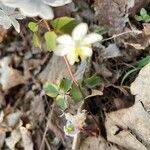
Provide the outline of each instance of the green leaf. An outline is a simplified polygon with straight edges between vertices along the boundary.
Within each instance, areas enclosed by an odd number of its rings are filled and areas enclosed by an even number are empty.
[[[33,32],[37,32],[38,30],[38,24],[34,22],[29,22],[28,25],[29,29]]]
[[[108,32],[108,29],[104,26],[100,25],[95,27],[95,32],[98,33],[102,35]]]
[[[51,97],[56,97],[59,93],[59,88],[54,84],[46,82],[44,85],[44,87],[43,87],[46,94]]]
[[[102,81],[101,81],[100,77],[99,77],[95,75],[92,76],[84,80],[84,82],[85,86],[89,88],[93,88],[100,85]]]
[[[72,81],[68,79],[63,79],[60,84],[60,89],[65,92],[69,91],[71,89]]]
[[[59,107],[63,110],[67,109],[66,108],[65,103],[65,97],[61,95],[58,95],[56,98],[56,102]]]
[[[142,16],[135,15],[134,17],[136,20],[137,21],[142,21],[143,20]]]
[[[33,45],[36,47],[41,48],[41,43],[39,34],[36,32],[33,34]]]
[[[148,64],[149,62],[150,64],[150,56],[148,56],[144,58],[137,62],[137,64],[135,66],[139,68],[141,68]]]
[[[83,100],[83,96],[81,92],[79,87],[77,87],[74,83],[72,86],[71,93],[70,91],[71,96],[75,102],[79,102],[79,101]]]
[[[61,17],[59,18],[58,18],[52,21],[51,22],[52,27],[57,31],[64,33],[71,33],[73,29],[76,25],[76,22],[74,18],[68,17]]]
[[[46,41],[47,48],[50,52],[52,50],[56,47],[57,39],[57,34],[56,36],[55,32],[51,31],[53,32],[46,32],[44,36]]]
[[[143,18],[148,15],[146,9],[142,8],[140,11],[140,14]]]
[[[149,22],[150,20],[150,16],[148,15],[147,15],[143,17],[143,19],[145,22]]]

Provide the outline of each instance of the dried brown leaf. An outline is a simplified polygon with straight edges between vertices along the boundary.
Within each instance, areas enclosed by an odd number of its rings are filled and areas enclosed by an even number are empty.
[[[22,139],[24,150],[33,150],[33,144],[31,136],[31,133],[24,127],[20,127],[20,131]]]
[[[11,133],[11,136],[5,139],[6,144],[10,149],[14,149],[16,144],[20,141],[21,137],[19,129],[15,129],[17,130],[13,130]]]
[[[5,29],[0,26],[0,43],[4,40],[7,35],[7,30]]]
[[[21,73],[21,72],[15,69],[14,69],[11,67],[9,65],[11,61],[10,58],[6,57],[4,58],[0,61],[0,67],[1,65],[0,72],[1,75],[0,80],[0,84],[2,85],[2,89],[5,91],[9,90],[11,88],[20,84],[23,84],[25,82],[24,78]]]
[[[141,70],[138,76],[135,81],[131,84],[131,93],[136,96],[135,97],[136,102],[142,101],[141,102],[143,103],[144,107],[147,111],[150,111],[150,94],[149,90],[150,82],[150,63],[143,68]]]
[[[13,113],[11,113],[6,117],[7,123],[7,124],[9,127],[13,127],[19,122],[20,118],[22,115],[23,114],[19,111]]]
[[[99,137],[92,136],[94,137],[90,136],[92,137],[87,137],[86,139],[82,141],[80,148],[80,150],[94,150],[92,149],[97,150],[120,150],[114,145],[113,145],[105,140],[105,139],[99,136]]]
[[[138,76],[135,81],[131,84],[131,91],[135,96],[135,103],[132,107],[112,112],[106,114],[106,122],[105,122],[107,134],[107,138],[108,140],[121,146],[128,149],[139,150],[148,150],[150,147],[150,125],[149,127],[150,121],[150,115],[148,111],[150,108],[150,101],[149,103],[150,95],[149,91],[150,79],[150,64],[148,64],[142,69],[141,70]]]

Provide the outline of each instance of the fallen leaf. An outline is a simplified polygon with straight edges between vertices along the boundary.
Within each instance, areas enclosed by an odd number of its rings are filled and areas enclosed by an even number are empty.
[[[4,145],[6,135],[5,132],[0,132],[0,149],[2,149],[3,143]]]
[[[5,141],[7,146],[11,149],[15,149],[15,145],[20,141],[21,137],[19,129],[15,129],[17,130],[13,130],[11,133],[10,137],[6,138]]]
[[[4,116],[4,112],[2,111],[0,111],[0,123],[2,123]]]
[[[24,150],[33,150],[33,143],[31,137],[31,133],[24,127],[20,127],[20,131],[22,139]]]
[[[35,97],[34,98],[34,99],[31,104],[31,111],[35,113],[36,116],[34,116],[36,120],[37,118],[39,122],[42,122],[45,116],[44,102],[41,96],[37,96]]]
[[[55,55],[53,55],[49,61],[47,65],[43,71],[38,75],[40,76],[38,76],[41,82],[44,83],[47,81],[53,83],[57,83],[58,81],[58,83],[64,78],[68,78],[69,80],[70,76],[67,69],[65,62],[62,57],[59,57]],[[54,71],[51,71],[52,70]]]
[[[111,71],[110,71],[106,68],[105,64],[98,64],[94,62],[93,63],[93,64],[97,74],[101,75],[105,78],[109,78],[113,76],[111,75],[113,75]]]
[[[0,43],[4,40],[7,35],[7,30],[5,29],[0,26]]]
[[[82,141],[82,142],[80,146],[80,150],[94,150],[92,149],[97,150],[119,150],[116,146],[108,142],[102,137],[98,136],[99,137],[93,136],[89,136],[91,137],[88,137]]]
[[[135,97],[136,102],[142,101],[141,102],[143,103],[144,107],[147,111],[150,111],[150,93],[149,89],[150,81],[150,63],[148,64],[143,68],[141,70],[136,79],[131,85],[130,90],[131,88],[131,93],[136,96]]]
[[[138,76],[135,80],[131,85],[131,93],[136,96],[135,97],[135,103],[132,107],[108,113],[106,113],[106,120],[105,125],[107,133],[107,137],[108,141],[115,143],[127,149],[142,150],[148,150],[150,147],[150,125],[149,127],[150,121],[150,116],[149,112],[150,108],[150,100],[149,102],[150,96],[149,90],[150,80],[150,63],[143,67],[140,72]]]
[[[19,122],[20,118],[22,115],[23,114],[19,111],[13,113],[11,113],[6,117],[7,123],[7,124],[9,127],[13,127]]]
[[[0,62],[1,67],[0,70],[1,77],[0,78],[0,84],[2,85],[2,89],[5,91],[9,90],[11,88],[20,84],[23,84],[25,82],[24,78],[21,73],[21,72],[15,69],[14,69],[11,67],[9,65],[11,61],[10,58],[7,57],[3,58]]]
[[[146,23],[144,23],[143,26],[143,31],[141,31],[141,34],[139,30],[139,34],[135,35],[135,34],[134,32],[129,35],[131,36],[127,35],[123,36],[120,38],[124,41],[123,42],[127,48],[128,45],[133,47],[138,50],[145,50],[150,44],[150,26]]]
[[[138,50],[144,50],[146,47],[139,43],[130,43],[124,42],[124,43],[133,47]]]
[[[107,140],[111,142],[121,146],[127,149],[140,150],[147,150],[147,149],[150,145],[150,138],[149,140],[150,132],[150,126],[149,128],[150,120],[150,115],[146,112],[142,106],[142,105],[140,102],[127,109],[122,109],[114,112],[108,113],[106,115],[106,120],[105,125],[107,133]]]
[[[143,26],[143,31],[145,35],[150,35],[150,23],[144,23]]]
[[[84,98],[86,99],[97,96],[102,96],[103,94],[103,92],[99,90],[93,90],[92,88],[92,93],[86,97]]]
[[[76,77],[74,78],[78,81],[81,81],[83,78],[85,72],[87,68],[88,66],[89,68],[89,63],[86,62],[88,61],[82,61],[80,65],[78,67],[76,72],[74,76]]]
[[[102,52],[102,57],[105,59],[118,57],[121,56],[121,53],[119,49],[116,44],[110,44],[106,49],[105,47],[103,54]]]

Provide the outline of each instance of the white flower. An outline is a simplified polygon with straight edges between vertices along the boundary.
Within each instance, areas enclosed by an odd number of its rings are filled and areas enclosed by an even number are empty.
[[[64,5],[72,2],[72,0],[43,0],[45,3],[53,7],[57,7],[62,6]]]
[[[20,12],[15,10],[15,8],[11,8],[3,5],[4,4],[0,4],[0,25],[1,25],[6,29],[8,29],[13,25],[16,31],[19,32],[20,32],[20,25],[18,21],[15,19],[21,20],[19,19],[24,19],[25,17],[21,14],[20,13]]]
[[[69,121],[66,122],[66,126],[64,126],[64,129],[65,135],[72,137],[73,137],[80,132],[77,128],[75,128],[73,124]]]
[[[48,5],[53,6],[61,6],[71,2],[71,0],[1,0],[5,5],[11,7],[20,9],[20,11],[21,11],[23,15],[30,17],[34,17],[39,16],[44,19],[53,19],[54,15],[52,10],[53,9],[48,6]]]
[[[57,38],[58,45],[54,50],[55,55],[61,56],[65,56],[66,55],[68,60],[71,65],[75,64],[74,63],[79,61],[79,57],[84,60],[85,59],[88,57],[90,57],[92,54],[92,44],[96,42],[101,40],[102,38],[102,36],[96,33],[93,33],[87,34],[88,30],[88,27],[86,23],[81,23],[75,27],[72,33],[72,36],[66,34],[61,36]]]
[[[67,121],[65,126],[64,127],[64,131],[66,135],[73,137],[78,133],[79,133],[81,129],[82,129],[85,124],[86,116],[86,111],[84,110],[81,111],[83,112],[79,112],[75,115],[73,115],[69,113],[65,113],[65,117]]]

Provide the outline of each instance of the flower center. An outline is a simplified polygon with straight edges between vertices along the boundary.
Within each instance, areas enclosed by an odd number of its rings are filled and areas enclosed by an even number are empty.
[[[75,51],[75,58],[76,56],[75,61],[78,62],[79,62],[79,57],[81,53],[81,49],[80,48],[76,48]]]

